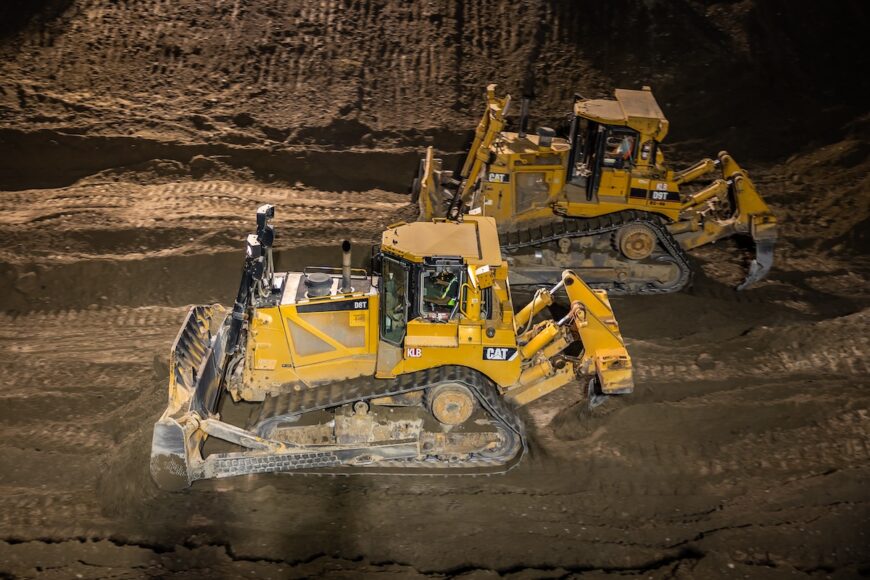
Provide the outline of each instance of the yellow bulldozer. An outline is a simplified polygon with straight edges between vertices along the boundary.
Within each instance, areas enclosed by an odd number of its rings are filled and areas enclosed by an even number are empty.
[[[527,134],[528,100],[524,99],[517,132],[504,131],[511,96],[497,97],[495,84],[486,87],[486,110],[476,129],[473,143],[458,176],[444,168],[429,147],[411,191],[419,203],[421,220],[444,216],[457,220],[463,214],[489,216],[497,219],[502,252],[511,268],[511,284],[516,288],[550,285],[567,267],[580,275],[592,287],[606,289],[612,294],[648,294],[680,291],[691,281],[691,270],[686,251],[737,234],[750,235],[757,251],[740,290],[765,277],[772,266],[777,221],[745,171],[725,152],[678,172],[666,166],[661,146],[670,126],[648,86],[640,90],[615,90],[615,99],[586,99],[576,95],[567,137],[557,137],[553,129],[540,126],[534,135]],[[712,181],[707,177],[718,169],[721,175]]]
[[[301,272],[274,272],[274,207],[266,205],[257,210],[257,232],[248,236],[242,279],[232,312],[218,305],[192,306],[171,349],[168,406],[153,428],[151,474],[160,487],[177,491],[197,480],[267,472],[462,474],[499,473],[516,466],[527,446],[518,408],[562,387],[575,385],[590,405],[634,390],[632,365],[605,291],[590,288],[574,272],[564,271],[552,289],[539,291],[530,303],[515,313],[494,219],[471,215],[460,221],[439,220],[390,225],[372,255],[372,272],[351,268],[350,243],[344,242],[342,268],[310,267]],[[546,319],[542,311],[563,291],[571,307],[559,320]],[[251,405],[246,421],[222,420],[222,409],[238,406]]]

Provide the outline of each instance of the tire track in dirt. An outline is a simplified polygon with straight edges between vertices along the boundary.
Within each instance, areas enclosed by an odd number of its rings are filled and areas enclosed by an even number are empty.
[[[0,396],[0,420],[2,435],[0,461],[14,471],[19,469],[15,462],[53,462],[58,455],[81,458],[84,465],[112,454],[127,437],[130,423],[161,411],[151,403],[157,393],[153,377],[165,367],[171,343],[186,309],[145,307],[138,309],[117,308],[0,314],[0,366],[4,388]],[[27,336],[21,336],[20,328],[31,329]],[[9,470],[0,480],[13,476]]]
[[[639,473],[647,472],[649,476],[661,477],[666,474],[708,478],[708,484],[715,482],[742,482],[745,486],[751,478],[779,473],[790,476],[824,472],[864,464],[870,457],[870,419],[866,408],[841,414],[834,410],[835,416],[824,418],[814,424],[793,428],[778,428],[774,425],[766,432],[754,434],[735,434],[730,441],[709,441],[688,439],[680,443],[628,439],[622,442],[613,442],[613,448],[605,445],[596,450],[602,454],[624,459],[639,466]]]
[[[49,491],[37,490],[26,487],[11,487],[0,484],[0,525],[7,530],[15,530],[23,537],[39,537],[39,529],[60,526],[75,536],[77,531],[86,533],[87,527],[96,521],[105,522],[101,516],[99,504],[94,500],[92,490],[62,491],[53,490]],[[71,487],[78,487],[71,475]]]
[[[276,223],[283,234],[277,238],[278,248],[289,239],[305,239],[308,245],[329,244],[342,237],[371,242],[386,224],[398,221],[411,210],[407,196],[379,191],[327,193],[304,189],[268,187],[220,181],[139,185],[128,183],[81,185],[55,190],[29,190],[0,198],[0,238],[4,243],[4,254],[8,262],[39,256],[64,259],[109,258],[129,259],[142,253],[173,249],[204,252],[214,251],[215,234],[221,248],[241,238],[252,227],[255,208],[264,203],[276,205]]]
[[[242,240],[254,227],[254,210],[263,203],[275,204],[277,215],[276,257],[281,268],[300,269],[317,255],[323,264],[339,263],[335,240],[348,239],[363,244],[354,253],[354,265],[363,266],[369,254],[368,246],[378,237],[386,224],[414,218],[415,210],[406,196],[378,191],[329,193],[302,188],[280,188],[225,181],[190,182],[143,185],[128,183],[81,184],[67,188],[18,192],[0,198],[1,283],[10,287],[0,301],[0,308],[11,310],[50,309],[104,305],[180,304],[231,300],[241,261]],[[305,260],[298,246],[313,248]],[[71,288],[67,280],[82,280]],[[200,274],[191,279],[192,270]]]
[[[665,383],[669,381],[693,382],[736,380],[749,377],[774,377],[791,374],[822,375],[847,375],[866,377],[870,372],[870,367],[865,355],[870,349],[870,310],[863,310],[857,313],[812,324],[807,323],[754,329],[743,336],[730,340],[725,344],[700,345],[696,344],[682,344],[680,340],[660,340],[655,342],[629,339],[629,344],[636,367],[637,379],[644,383]]]

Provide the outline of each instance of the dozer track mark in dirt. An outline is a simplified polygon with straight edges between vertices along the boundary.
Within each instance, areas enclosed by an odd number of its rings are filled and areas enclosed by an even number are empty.
[[[576,98],[569,132],[565,138],[556,137],[554,130],[541,126],[535,135],[526,135],[527,101],[521,115],[519,133],[504,131],[511,96],[496,97],[494,84],[486,91],[486,108],[460,174],[445,170],[429,146],[411,190],[423,221],[442,216],[458,220],[463,213],[496,218],[514,286],[542,287],[555,282],[564,268],[576,271],[590,286],[618,294],[678,292],[690,282],[690,267],[685,251],[734,235],[749,235],[756,244],[756,253],[740,291],[765,277],[772,266],[777,221],[745,171],[725,151],[677,173],[666,166],[661,146],[669,125],[648,87],[638,91],[617,89],[615,100]],[[722,177],[700,185],[700,181],[718,168]]]
[[[350,269],[350,244],[345,242],[342,269],[309,268],[302,272],[275,273],[272,266],[273,208],[265,205],[257,211],[258,232],[249,236],[241,285],[232,313],[220,306],[194,306],[189,312],[172,348],[168,407],[154,428],[151,469],[154,480],[164,489],[183,489],[196,480],[266,472],[337,474],[489,474],[505,472],[518,464],[526,447],[525,431],[515,409],[562,387],[573,385],[595,402],[607,396],[633,392],[633,368],[605,291],[593,290],[569,270],[553,288],[539,290],[530,304],[515,314],[493,219],[470,216],[459,222],[440,220],[390,226],[372,263],[373,275]],[[249,423],[243,426],[221,420],[219,409],[231,399],[260,404]],[[572,307],[561,320],[541,320],[541,312],[564,290]],[[221,441],[225,448],[208,450],[210,440]]]

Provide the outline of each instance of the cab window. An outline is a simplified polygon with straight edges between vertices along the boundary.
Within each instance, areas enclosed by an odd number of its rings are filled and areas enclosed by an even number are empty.
[[[515,175],[516,197],[516,211],[521,212],[530,209],[536,204],[541,205],[545,204],[549,196],[549,186],[546,180],[544,172],[517,172]]]
[[[630,131],[612,129],[608,131],[604,150],[603,165],[607,167],[622,168],[631,164],[636,153],[637,143],[637,134]]]
[[[403,263],[384,256],[383,263],[382,295],[381,300],[382,307],[381,314],[381,337],[386,341],[397,345],[401,344],[405,334],[407,322],[408,298],[408,269]]]
[[[420,297],[419,313],[422,319],[431,322],[446,322],[456,317],[459,309],[459,300],[463,269],[461,265],[455,266],[435,265],[422,268],[421,277],[422,281],[421,286],[423,290]]]

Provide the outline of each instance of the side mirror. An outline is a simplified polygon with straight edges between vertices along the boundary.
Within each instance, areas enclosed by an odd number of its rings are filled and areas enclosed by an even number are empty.
[[[374,246],[372,250],[371,262],[370,263],[371,273],[370,271],[371,276],[380,276],[382,272],[383,264],[383,255],[381,254],[379,246]]]
[[[274,218],[275,213],[274,210],[274,206],[270,204],[264,204],[257,209],[257,229],[259,233],[265,229],[269,221]]]

